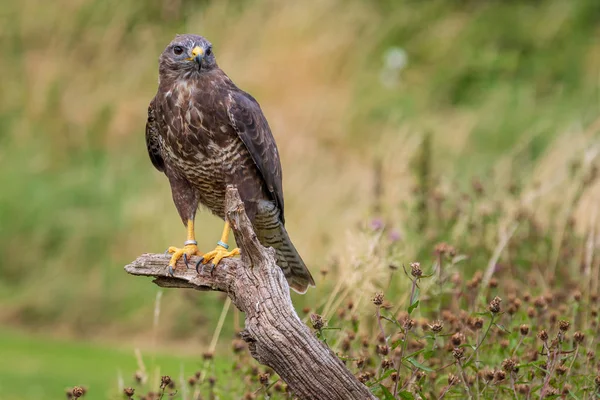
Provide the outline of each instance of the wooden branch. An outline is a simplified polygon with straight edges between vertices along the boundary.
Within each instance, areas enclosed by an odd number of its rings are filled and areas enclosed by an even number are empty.
[[[288,284],[281,270],[275,263],[274,249],[263,247],[257,239],[237,191],[234,187],[228,186],[226,196],[226,213],[241,252],[241,259],[224,259],[211,273],[208,268],[198,274],[194,268],[186,269],[183,260],[179,262],[172,278],[167,272],[168,256],[153,254],[144,254],[124,268],[129,274],[154,277],[154,283],[162,287],[179,288],[191,288],[199,290],[215,290],[227,293],[237,308],[245,313],[245,328],[241,336],[247,342],[252,356],[259,362],[272,368],[289,386],[293,393],[301,399],[375,399],[366,386],[360,383],[335,354],[313,334],[309,328],[300,320],[292,305]],[[195,265],[195,258],[190,265]]]

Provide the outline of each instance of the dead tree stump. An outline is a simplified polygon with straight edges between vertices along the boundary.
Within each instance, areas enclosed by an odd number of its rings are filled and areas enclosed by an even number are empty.
[[[280,268],[276,265],[274,249],[261,246],[244,209],[243,204],[236,189],[229,185],[226,195],[226,216],[230,222],[237,243],[241,250],[241,259],[225,259],[211,272],[207,269],[198,274],[194,268],[186,269],[183,260],[179,262],[172,278],[167,271],[167,258],[161,254],[144,254],[125,267],[126,271],[133,275],[154,277],[154,283],[162,287],[177,288],[190,288],[203,291],[212,290],[225,292],[239,310],[245,313],[245,328],[242,332],[242,337],[247,343],[252,356],[260,363],[269,366],[288,384],[293,393],[301,399],[375,399],[367,387],[360,383],[335,354],[313,334],[297,315],[291,301],[288,284]]]

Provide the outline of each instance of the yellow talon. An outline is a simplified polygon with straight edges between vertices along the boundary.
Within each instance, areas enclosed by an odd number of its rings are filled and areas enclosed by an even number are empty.
[[[225,224],[221,239],[215,249],[205,254],[202,259],[202,264],[206,264],[210,262],[215,266],[224,258],[231,257],[236,255],[240,255],[240,251],[238,247],[228,252],[228,246],[227,244],[230,227],[229,222],[226,221]]]
[[[239,248],[236,248],[231,251],[227,251],[223,246],[218,245],[214,250],[204,254],[202,262],[204,264],[211,262],[214,266],[218,265],[220,261],[224,258],[231,257],[236,255],[240,255],[240,251]]]
[[[185,243],[183,248],[178,248],[174,246],[170,246],[167,250],[168,253],[173,254],[169,262],[168,269],[170,274],[173,275],[174,269],[178,260],[184,256],[185,256],[186,265],[187,267],[187,262],[191,257],[195,255],[202,256],[203,254],[199,251],[195,240],[194,229],[194,224],[193,220],[188,220],[187,228],[188,230],[188,239]]]
[[[195,255],[201,256],[203,255],[198,249],[197,245],[187,244],[183,248],[179,248],[172,246],[167,249],[168,253],[173,254],[170,260],[169,265],[170,267],[175,268],[177,261],[185,254],[188,260]]]

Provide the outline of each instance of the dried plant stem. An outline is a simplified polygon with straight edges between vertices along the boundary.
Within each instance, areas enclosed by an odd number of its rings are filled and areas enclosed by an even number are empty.
[[[469,363],[472,358],[476,356],[479,349],[482,344],[486,338],[489,332],[495,321],[495,316],[493,313],[489,324],[485,331],[483,336],[479,342],[478,343],[473,353],[467,360],[465,363],[465,365]]]
[[[457,361],[456,363],[461,376],[461,381],[462,381],[469,398],[469,399],[473,399],[473,395],[472,394],[466,378],[466,375],[460,361]]]
[[[402,364],[402,359],[404,355],[407,346],[409,330],[405,328],[404,333],[404,338],[402,346],[400,355],[398,359],[397,366],[395,366],[396,370],[398,374],[398,378],[394,385],[394,389],[393,393],[394,397],[397,395],[398,387],[400,379],[400,367]],[[416,287],[417,283],[417,279],[413,279],[412,284],[411,293],[409,299],[409,308],[413,304]]]
[[[210,353],[214,353],[224,322],[231,304],[231,298],[227,297],[222,310],[220,317],[208,350]]]

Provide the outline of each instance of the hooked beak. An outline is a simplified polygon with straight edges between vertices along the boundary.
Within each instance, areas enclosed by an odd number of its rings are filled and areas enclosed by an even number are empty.
[[[192,57],[190,57],[190,60],[194,60],[198,63],[199,67],[201,66],[202,62],[205,52],[203,48],[198,46],[194,47],[191,53]]]

